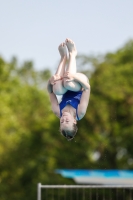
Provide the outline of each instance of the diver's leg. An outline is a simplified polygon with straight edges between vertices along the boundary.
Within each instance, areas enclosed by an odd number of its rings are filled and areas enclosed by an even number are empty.
[[[76,60],[77,52],[76,47],[73,41],[69,39],[66,39],[65,43],[66,41],[66,45],[69,53],[69,61],[67,66],[66,71],[68,71],[73,74],[75,74],[77,72],[76,65]]]
[[[65,43],[61,43],[63,44],[59,45],[58,49],[61,56],[61,58],[57,69],[55,75],[59,75],[59,76],[63,77],[64,73],[65,73],[65,69],[67,58],[67,52]],[[62,95],[68,90],[63,86],[63,82],[62,80],[64,79],[60,80],[56,81],[56,82],[53,86],[53,92],[57,95]]]
[[[78,74],[77,72],[76,65],[76,59],[77,51],[75,45],[73,41],[69,39],[65,39],[67,40],[65,41],[69,54],[69,60],[66,70],[66,72],[70,72],[70,74],[75,74],[76,72],[79,77],[80,76],[83,77],[86,75],[79,73]],[[68,83],[67,78],[64,78],[63,82],[64,86],[67,90],[76,91],[80,91],[82,88],[81,84],[79,82],[75,81],[69,81]]]

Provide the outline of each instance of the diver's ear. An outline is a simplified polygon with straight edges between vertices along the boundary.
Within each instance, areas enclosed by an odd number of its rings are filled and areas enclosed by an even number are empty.
[[[77,122],[74,118],[74,124],[77,124]]]

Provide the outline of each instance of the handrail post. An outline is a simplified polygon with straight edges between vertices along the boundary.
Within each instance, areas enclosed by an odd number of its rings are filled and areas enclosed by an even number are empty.
[[[41,183],[38,183],[37,188],[37,200],[41,200]]]

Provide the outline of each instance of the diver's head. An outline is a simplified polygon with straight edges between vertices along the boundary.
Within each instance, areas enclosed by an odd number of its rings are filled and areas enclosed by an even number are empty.
[[[78,130],[77,125],[76,127],[77,122],[74,116],[72,116],[69,112],[65,112],[61,115],[63,116],[60,118],[60,131],[63,136],[67,138],[67,140],[72,140],[76,134],[77,130]]]

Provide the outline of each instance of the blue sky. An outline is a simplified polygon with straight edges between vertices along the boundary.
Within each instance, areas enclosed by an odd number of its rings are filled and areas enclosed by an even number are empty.
[[[47,67],[54,70],[59,59],[58,49],[58,45],[66,39],[66,37],[70,38],[74,40],[79,53],[90,54],[103,54],[109,51],[115,51],[126,43],[129,39],[133,39],[133,1],[131,0],[93,0],[66,0],[68,1],[60,0],[53,1],[51,0],[0,0],[0,55],[8,61],[15,55],[21,63],[26,60],[33,60],[36,69],[40,70]]]

